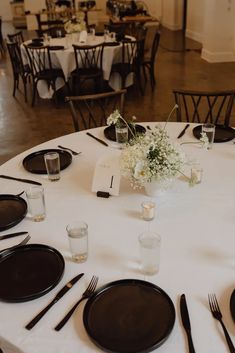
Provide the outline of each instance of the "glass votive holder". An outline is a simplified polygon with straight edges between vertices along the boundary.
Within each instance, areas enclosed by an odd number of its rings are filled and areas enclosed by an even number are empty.
[[[202,180],[203,170],[200,166],[201,165],[194,165],[193,167],[192,165],[191,172],[191,183],[194,184],[200,184]]]
[[[139,241],[140,254],[141,262],[141,270],[144,275],[152,275],[156,274],[159,270],[160,260],[160,255],[161,239],[160,235],[155,232],[147,231],[140,234],[138,239]]]
[[[141,203],[142,212],[141,213],[142,219],[146,221],[150,221],[154,219],[155,215],[155,202],[149,201],[145,201]]]
[[[73,261],[78,262],[76,263],[81,263],[86,261],[88,257],[88,226],[85,222],[81,221],[76,221],[66,226],[66,228],[69,240],[70,248],[70,249],[72,256]]]
[[[33,221],[37,222],[42,221],[44,220],[46,216],[45,203],[44,195],[44,191],[43,187],[39,186],[33,186],[26,190],[26,194],[29,211],[29,216]]]

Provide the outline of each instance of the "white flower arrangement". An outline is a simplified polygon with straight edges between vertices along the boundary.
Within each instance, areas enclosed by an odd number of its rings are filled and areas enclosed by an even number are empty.
[[[144,186],[146,183],[154,181],[162,181],[172,179],[178,175],[185,162],[185,158],[184,154],[181,150],[179,145],[171,143],[166,131],[160,127],[156,126],[154,130],[149,130],[143,135],[137,136],[130,141],[122,152],[120,160],[121,173],[130,180],[132,188],[136,188]]]
[[[69,34],[74,33],[78,33],[84,30],[86,30],[86,24],[84,20],[84,14],[82,13],[78,13],[76,17],[74,17],[66,22],[65,22],[64,26],[65,32]]]
[[[135,137],[136,134],[135,129],[135,123],[136,117],[134,116],[132,116],[132,120],[127,122],[122,116],[117,108],[113,113],[111,113],[107,119],[107,124],[108,126],[113,125],[117,125],[115,126],[120,127],[123,125],[127,126],[128,129],[133,137]]]

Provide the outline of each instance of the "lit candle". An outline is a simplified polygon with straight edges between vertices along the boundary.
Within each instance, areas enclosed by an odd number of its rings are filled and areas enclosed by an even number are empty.
[[[141,204],[142,208],[142,218],[147,221],[153,220],[155,215],[155,203],[150,201],[146,201]]]

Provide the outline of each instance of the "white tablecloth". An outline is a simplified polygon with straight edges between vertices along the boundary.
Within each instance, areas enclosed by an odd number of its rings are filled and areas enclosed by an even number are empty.
[[[74,51],[72,44],[85,45],[95,45],[100,44],[104,42],[104,36],[97,36],[94,38],[88,34],[86,43],[80,43],[73,40],[72,34],[70,40],[68,37],[60,38],[50,38],[50,46],[64,46],[64,50],[57,50],[51,51],[51,56],[52,66],[56,68],[62,68],[66,81],[68,81],[71,72],[76,69],[76,65]],[[116,90],[121,89],[121,78],[118,73],[114,73],[111,75],[112,64],[121,61],[121,44],[117,46],[105,46],[103,54],[103,78],[109,82],[110,87]],[[53,94],[53,90],[48,88],[47,83],[39,80],[38,87],[38,93],[41,98],[51,98]],[[131,73],[127,78],[126,83],[126,87],[130,86],[133,82],[133,76]],[[56,87],[57,89],[61,88],[64,84],[63,80],[59,78],[56,83]],[[22,47],[23,57],[24,63],[27,63],[27,59],[25,50],[23,46]],[[25,42],[29,44],[29,41]]]
[[[42,182],[45,190],[47,216],[44,222],[36,223],[27,218],[10,230],[15,231],[29,230],[31,237],[30,243],[41,243],[50,245],[58,249],[65,257],[66,266],[63,278],[56,288],[41,298],[23,303],[0,303],[0,343],[2,337],[16,346],[25,353],[37,353],[48,352],[53,353],[96,352],[100,350],[89,340],[82,323],[83,302],[70,320],[60,332],[55,332],[53,328],[83,292],[94,273],[99,277],[99,286],[114,280],[129,278],[145,279],[159,286],[167,292],[175,305],[176,313],[176,320],[173,331],[167,341],[156,350],[160,353],[180,353],[188,351],[186,340],[179,317],[179,297],[182,292],[186,294],[191,321],[193,338],[196,351],[202,353],[224,353],[228,352],[225,340],[218,323],[212,316],[208,308],[207,293],[216,293],[223,313],[225,323],[235,343],[235,327],[229,311],[229,301],[231,293],[235,286],[235,221],[234,212],[235,186],[235,147],[232,141],[220,144],[214,144],[213,149],[208,151],[200,148],[198,144],[187,144],[182,146],[190,159],[197,159],[204,171],[202,183],[190,188],[187,183],[181,179],[177,180],[172,189],[167,191],[160,199],[156,199],[157,209],[156,218],[150,223],[142,220],[140,214],[140,203],[148,198],[143,190],[133,191],[126,180],[122,180],[119,196],[106,199],[96,197],[90,190],[96,161],[105,154],[120,153],[109,140],[110,147],[106,147],[89,137],[84,131],[46,142],[15,157],[0,167],[0,174],[6,174],[18,177],[30,178]],[[55,148],[59,144],[70,147],[78,151],[83,151],[81,155],[74,157],[71,165],[61,173],[61,181],[53,183],[47,180],[46,176],[34,175],[25,171],[22,165],[22,159],[31,152],[46,148]],[[157,231],[162,237],[160,272],[152,277],[144,277],[140,271],[138,244],[137,238],[140,233],[149,228]],[[87,262],[79,265],[70,261],[69,246],[65,228],[68,223],[76,218],[87,221],[89,228],[89,256]],[[61,287],[76,274],[84,272],[85,276],[58,302],[30,332],[23,328],[39,311],[47,305]],[[10,193],[15,194],[27,188],[27,184],[0,179],[0,193]],[[166,128],[175,140],[185,124],[169,123]],[[1,249],[19,242],[19,237],[0,242]],[[181,141],[197,141],[193,138],[191,125]],[[91,131],[97,136],[104,139],[102,127]]]

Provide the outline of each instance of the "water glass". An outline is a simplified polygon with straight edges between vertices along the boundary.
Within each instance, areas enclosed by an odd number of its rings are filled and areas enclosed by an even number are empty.
[[[106,29],[104,31],[104,42],[108,42],[110,38],[109,37],[109,31],[110,30]]]
[[[42,221],[44,220],[46,216],[45,203],[44,195],[44,191],[43,187],[39,186],[33,186],[26,190],[27,201],[29,210],[29,215],[32,219],[33,221],[37,222]]]
[[[140,234],[138,239],[139,241],[141,264],[142,273],[145,275],[152,275],[156,274],[159,270],[160,258],[160,253],[161,239],[160,235],[155,232],[149,231],[147,231]]]
[[[70,246],[70,250],[72,255],[72,259],[77,263],[81,263],[86,261],[88,256],[88,226],[85,222],[81,221],[75,221],[67,226],[66,228],[69,239]]]
[[[210,123],[207,123],[202,125],[202,133],[205,133],[207,136],[209,144],[208,145],[208,149],[212,149],[213,144],[214,140],[215,132],[215,125]]]
[[[120,144],[123,144],[128,142],[128,127],[126,126],[121,126],[121,127],[116,125],[115,127],[116,141],[117,142]]]
[[[52,181],[58,181],[60,178],[60,157],[58,153],[56,152],[49,152],[44,155],[44,159],[48,176],[49,180]]]
[[[155,215],[155,202],[149,201],[145,201],[144,203],[143,201],[141,205],[142,209],[142,216],[143,220],[148,221],[150,221],[154,219]]]

